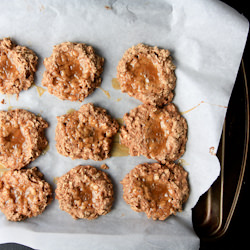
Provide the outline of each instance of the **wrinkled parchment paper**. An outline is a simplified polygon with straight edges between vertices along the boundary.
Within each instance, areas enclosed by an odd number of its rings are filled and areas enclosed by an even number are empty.
[[[192,229],[191,209],[196,203],[200,195],[207,190],[220,173],[220,166],[216,153],[229,100],[241,59],[248,31],[248,21],[231,8],[220,2],[210,0],[167,0],[127,1],[123,0],[97,1],[58,1],[1,0],[0,5],[0,37],[10,37],[19,44],[33,49],[39,55],[39,65],[34,86],[27,91],[22,92],[17,101],[15,96],[0,95],[0,100],[5,99],[6,104],[0,104],[0,110],[19,107],[41,115],[51,124],[47,131],[49,142],[49,150],[30,165],[39,167],[46,179],[55,187],[54,178],[60,176],[79,164],[90,164],[99,168],[105,162],[111,169],[105,170],[111,177],[115,187],[116,198],[112,212],[93,221],[79,220],[75,221],[66,213],[60,210],[57,201],[53,201],[42,215],[19,223],[8,222],[0,212],[0,243],[9,242],[16,242],[41,249],[121,249],[199,249],[199,240]],[[191,190],[190,197],[183,212],[164,221],[153,221],[146,218],[145,214],[132,211],[122,198],[122,187],[119,183],[128,172],[139,163],[152,162],[144,157],[113,157],[102,162],[75,160],[59,155],[55,148],[55,136],[56,116],[64,114],[71,109],[78,109],[83,103],[58,100],[46,91],[40,96],[39,91],[44,70],[43,59],[51,55],[53,45],[66,41],[81,42],[93,45],[98,54],[106,58],[101,87],[109,93],[110,98],[99,88],[83,102],[84,103],[92,102],[107,109],[113,117],[120,118],[131,109],[138,106],[140,102],[113,88],[111,82],[116,76],[116,67],[126,49],[140,42],[171,50],[176,66],[177,84],[173,101],[187,120],[189,126],[187,149],[181,160],[182,165],[188,171]]]

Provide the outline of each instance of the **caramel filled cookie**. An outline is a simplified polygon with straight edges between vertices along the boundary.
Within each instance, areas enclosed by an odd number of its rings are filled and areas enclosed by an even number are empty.
[[[52,200],[52,189],[50,185],[43,179],[43,174],[35,167],[31,169],[11,170],[5,173],[0,178],[0,209],[5,215],[8,220],[13,221],[19,221],[23,220],[27,218],[34,217],[40,214],[44,211],[46,207]]]
[[[121,183],[123,186],[123,197],[126,203],[130,205],[132,209],[138,212],[145,212],[148,218],[152,218],[154,220],[165,220],[170,215],[182,211],[182,204],[187,201],[189,194],[188,174],[181,166],[174,163],[167,162],[164,166],[158,163],[154,163],[150,164],[146,163],[138,165],[127,174]]]
[[[71,113],[57,117],[58,123],[56,129],[56,134],[55,138],[57,151],[62,155],[71,157],[72,159],[81,158],[86,160],[88,159],[92,159],[96,161],[100,161],[105,159],[109,157],[110,152],[111,148],[112,138],[117,132],[119,128],[118,122],[109,115],[105,109],[99,107],[95,107],[93,104],[89,103],[82,106],[79,111],[75,111]]]
[[[59,202],[60,208],[68,213],[75,219],[82,218],[90,220],[95,219],[100,215],[104,215],[111,211],[112,204],[113,200],[113,186],[111,181],[106,173],[91,166],[83,166],[79,165],[71,170],[60,178],[58,178],[56,191],[56,198]]]
[[[100,85],[101,81],[100,76],[103,70],[104,59],[96,55],[93,48],[85,44],[79,43],[66,42],[55,46],[54,47],[52,55],[48,58],[45,58],[44,63],[46,70],[43,76],[42,85],[48,88],[49,93],[54,95],[63,100],[78,101],[82,101],[96,89]]]
[[[33,51],[23,46],[15,45],[9,38],[5,38],[2,40],[0,40],[0,92],[4,94],[15,94],[19,95],[20,91],[25,90],[31,87],[34,82],[34,74],[36,71],[36,69],[38,58]]]
[[[146,104],[156,105],[160,106],[169,103],[173,98],[173,91],[175,87],[176,83],[176,79],[174,71],[175,67],[170,56],[170,52],[164,49],[160,49],[156,47],[151,47],[143,44],[139,44],[127,50],[124,54],[117,67],[117,78],[120,83],[122,92],[126,92],[131,96],[141,101]]]
[[[179,158],[184,154],[187,137],[187,124],[185,119],[180,114],[174,104],[171,103],[160,109],[150,105],[143,104],[135,108],[128,113],[124,115],[123,119],[126,125],[121,128],[120,142],[129,148],[130,155],[135,156],[143,155],[149,158],[157,160],[163,163],[167,161],[173,161]]]
[[[47,146],[48,142],[44,134],[44,130],[48,127],[48,123],[38,116],[28,111],[21,109],[15,109],[17,110],[5,111],[0,111],[0,162],[7,168],[16,169],[20,169],[25,166],[38,157]]]

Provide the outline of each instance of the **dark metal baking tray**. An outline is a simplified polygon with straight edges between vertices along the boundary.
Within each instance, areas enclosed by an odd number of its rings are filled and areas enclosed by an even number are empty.
[[[222,134],[217,154],[221,164],[221,171],[220,175],[207,192],[201,196],[192,213],[193,225],[195,231],[202,241],[206,241],[218,239],[224,235],[228,228],[236,206],[242,185],[246,164],[249,140],[249,100],[246,74],[243,61],[242,61],[229,104],[225,120]]]

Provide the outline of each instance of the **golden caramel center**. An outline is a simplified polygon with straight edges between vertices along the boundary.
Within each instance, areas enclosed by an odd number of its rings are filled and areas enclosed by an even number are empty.
[[[56,56],[55,61],[56,66],[52,72],[53,86],[53,91],[58,94],[63,95],[63,97],[72,101],[75,101],[79,99],[79,96],[86,87],[86,80],[89,80],[91,76],[90,71],[90,66],[87,61],[80,56],[78,51],[72,49],[67,51],[60,51],[59,55]]]
[[[170,207],[169,200],[169,194],[167,185],[159,181],[159,176],[156,181],[156,176],[152,175],[144,179],[142,179],[142,186],[147,199],[153,201],[155,201],[156,205],[156,208],[163,208],[164,206],[165,210],[169,205]]]
[[[165,116],[161,114],[156,112],[156,113],[151,114],[150,119],[146,122],[145,123],[145,136],[146,142],[148,146],[149,152],[153,154],[158,154],[162,151],[166,150],[166,145],[168,137],[171,132],[172,126],[172,122],[168,120]]]
[[[83,207],[84,209],[87,208],[91,208],[93,204],[93,197],[92,192],[89,186],[88,187],[85,183],[81,183],[79,186],[74,189],[73,194],[74,204],[78,207]]]
[[[5,147],[8,154],[10,154],[16,151],[21,153],[22,152],[22,148],[25,141],[25,138],[22,133],[20,127],[16,128],[10,127],[12,128],[8,128],[7,131],[8,136],[4,137],[4,139],[6,143],[6,147]]]
[[[143,55],[139,55],[137,60],[135,59],[131,61],[131,62],[128,66],[128,72],[131,78],[130,79],[126,79],[126,85],[129,91],[148,92],[148,91],[153,92],[158,92],[158,90],[160,83],[158,71],[152,60],[147,57]]]
[[[56,62],[58,66],[60,77],[61,75],[61,79],[57,79],[57,81],[63,80],[69,83],[71,83],[71,81],[75,81],[79,80],[79,78],[83,77],[83,68],[82,68],[78,59],[78,52],[74,50],[70,50],[72,51],[65,52],[61,52],[59,56],[56,58]]]
[[[11,58],[10,53],[6,53],[4,50],[0,50],[0,80],[4,81],[15,81],[19,74],[19,73],[16,67]],[[0,82],[1,84],[1,81]]]

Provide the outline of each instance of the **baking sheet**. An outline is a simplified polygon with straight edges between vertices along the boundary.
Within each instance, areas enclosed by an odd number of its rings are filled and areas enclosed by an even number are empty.
[[[158,248],[181,249],[198,249],[199,241],[192,228],[191,209],[196,203],[200,195],[207,190],[219,174],[220,168],[216,153],[229,100],[242,55],[248,31],[248,21],[231,8],[218,1],[192,0],[127,1],[123,0],[115,1],[32,1],[28,0],[18,1],[0,1],[1,12],[0,19],[0,37],[10,37],[19,44],[27,46],[36,52],[39,57],[39,63],[34,86],[27,91],[22,91],[17,101],[15,96],[0,95],[0,100],[5,99],[6,104],[1,104],[0,109],[5,111],[9,108],[24,108],[42,116],[50,125],[46,132],[49,140],[49,149],[29,166],[37,166],[44,174],[47,181],[55,187],[54,179],[60,176],[79,164],[88,164],[98,167],[105,163],[110,167],[106,171],[112,179],[115,187],[116,198],[112,212],[93,221],[79,220],[75,221],[66,213],[60,210],[57,201],[53,201],[41,216],[18,223],[8,222],[0,212],[0,243],[13,241],[41,249],[65,249],[80,245],[84,248],[107,249],[134,249],[142,246],[146,249]],[[105,62],[101,88],[96,90],[83,103],[91,102],[107,109],[113,117],[120,118],[127,112],[142,103],[112,87],[112,79],[116,77],[116,67],[126,49],[140,42],[150,45],[170,49],[176,66],[177,81],[174,102],[188,122],[188,140],[186,152],[180,161],[189,174],[190,190],[190,197],[184,208],[183,212],[163,222],[148,220],[144,213],[133,212],[122,198],[122,186],[118,183],[137,164],[145,162],[155,162],[144,157],[113,157],[101,162],[78,160],[72,160],[58,154],[55,148],[55,138],[56,116],[64,114],[72,109],[78,109],[83,104],[78,102],[63,101],[43,90],[41,83],[44,67],[42,63],[44,58],[50,56],[53,45],[67,41],[91,44],[100,56],[105,57]]]

